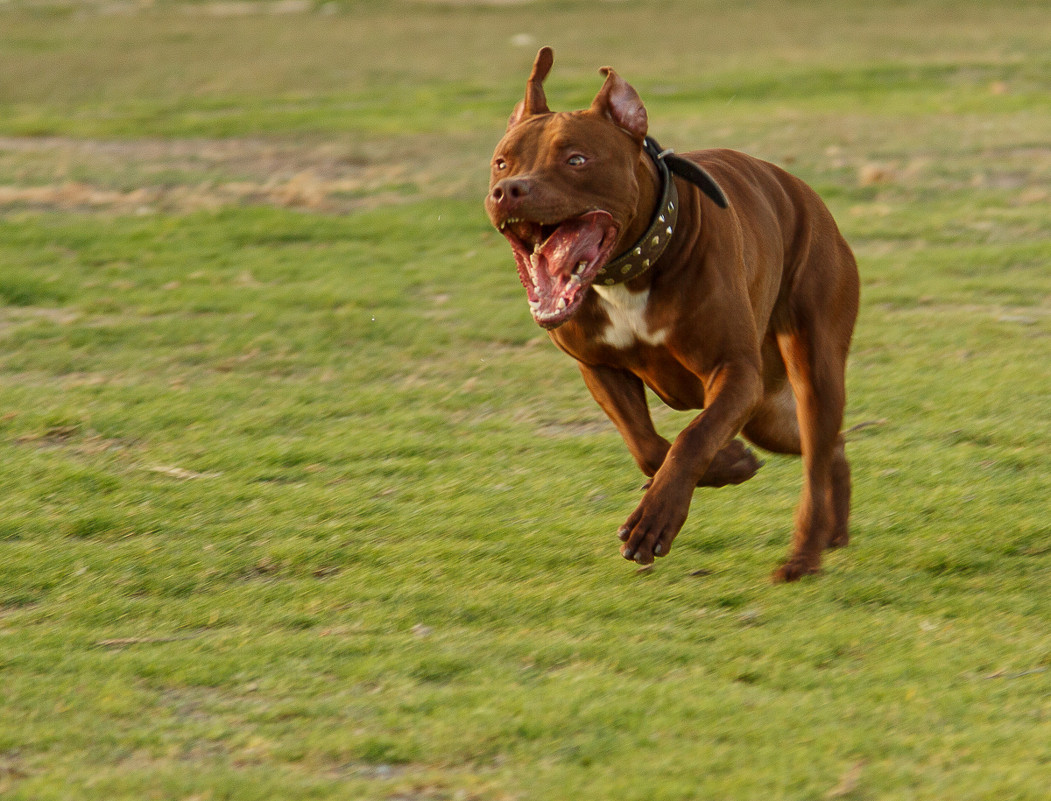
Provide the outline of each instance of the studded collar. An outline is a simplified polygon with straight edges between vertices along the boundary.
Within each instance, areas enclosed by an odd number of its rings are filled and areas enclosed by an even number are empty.
[[[609,262],[597,274],[593,284],[606,286],[622,283],[643,274],[652,266],[663,253],[673,234],[678,212],[678,193],[671,173],[681,176],[695,185],[721,209],[729,208],[729,202],[725,194],[714,178],[703,168],[688,159],[677,155],[670,149],[663,149],[651,136],[644,139],[644,150],[653,160],[661,180],[662,194],[649,228],[629,250]]]
[[[678,214],[678,194],[664,157],[669,151],[662,151],[659,145],[651,137],[645,137],[644,150],[652,159],[658,171],[662,186],[661,197],[648,229],[631,248],[609,262],[599,271],[594,280],[595,285],[608,286],[628,281],[646,272],[663,253],[673,233]]]

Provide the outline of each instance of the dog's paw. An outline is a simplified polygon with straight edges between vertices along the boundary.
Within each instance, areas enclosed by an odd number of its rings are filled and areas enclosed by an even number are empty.
[[[850,539],[848,531],[844,531],[839,533],[834,534],[830,540],[827,547],[830,549],[836,549],[846,547],[849,543]]]
[[[815,562],[797,557],[793,557],[787,561],[776,570],[774,572],[771,577],[773,583],[784,583],[796,581],[806,575],[812,575],[820,572],[820,564]]]
[[[697,485],[708,487],[719,487],[740,484],[752,478],[764,463],[746,446],[739,440],[734,439],[716,455],[708,469],[699,481]]]
[[[655,558],[665,556],[670,552],[672,543],[687,518],[692,492],[692,486],[685,492],[672,485],[659,483],[654,480],[636,509],[617,533],[623,544],[620,549],[621,556],[642,565],[652,564]]]

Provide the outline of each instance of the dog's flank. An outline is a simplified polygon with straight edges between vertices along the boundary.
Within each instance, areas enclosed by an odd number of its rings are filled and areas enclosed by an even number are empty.
[[[762,465],[737,436],[773,452],[802,454],[806,479],[797,516],[792,553],[773,577],[789,581],[819,570],[823,549],[847,544],[851,480],[841,432],[846,359],[858,307],[859,280],[853,255],[824,204],[808,185],[775,166],[729,149],[672,155],[648,137],[648,114],[636,91],[611,68],[602,68],[606,80],[588,109],[560,113],[549,110],[542,84],[554,61],[550,48],[543,48],[493,157],[486,209],[493,224],[509,241],[533,316],[560,349],[576,359],[588,390],[617,427],[642,472],[651,477],[642,500],[619,530],[622,556],[644,565],[667,555],[688,514],[695,487],[737,484],[750,479]],[[675,409],[704,409],[671,443],[656,433],[646,404],[646,386]]]

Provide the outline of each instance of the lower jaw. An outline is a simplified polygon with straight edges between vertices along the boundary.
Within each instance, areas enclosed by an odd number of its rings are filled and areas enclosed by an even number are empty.
[[[576,312],[580,304],[580,299],[574,299],[565,309],[549,312],[542,312],[538,310],[531,310],[534,321],[543,328],[550,330],[559,327],[570,319]]]
[[[559,327],[569,320],[568,316],[564,319],[543,319],[534,315],[534,321],[542,328],[546,330],[553,330]]]

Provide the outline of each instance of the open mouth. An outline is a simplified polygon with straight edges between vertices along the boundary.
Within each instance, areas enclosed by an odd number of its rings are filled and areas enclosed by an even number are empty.
[[[617,228],[611,215],[604,211],[592,211],[551,225],[511,217],[499,224],[499,229],[511,244],[520,278],[527,292],[530,308],[535,321],[545,329],[553,329],[563,324],[576,312],[593,280],[608,260],[617,238]]]

